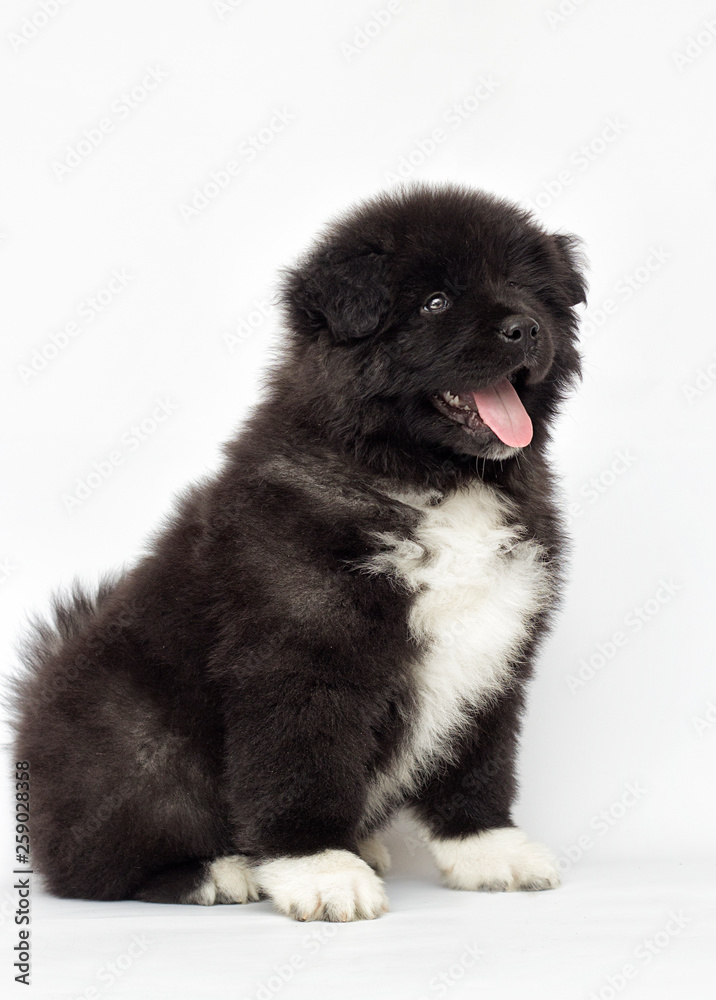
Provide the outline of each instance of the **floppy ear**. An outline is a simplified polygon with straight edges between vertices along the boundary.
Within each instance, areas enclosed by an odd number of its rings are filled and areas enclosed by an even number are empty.
[[[583,272],[584,260],[579,250],[580,241],[577,237],[566,234],[554,234],[552,240],[557,252],[559,262],[558,281],[570,306],[586,302],[587,284]]]
[[[366,336],[378,330],[387,314],[391,299],[388,279],[389,271],[387,255],[374,252],[348,256],[328,251],[311,258],[304,267],[297,268],[290,276],[285,289],[289,305],[295,318],[297,310],[303,313],[312,328],[327,326],[338,340],[347,340]]]

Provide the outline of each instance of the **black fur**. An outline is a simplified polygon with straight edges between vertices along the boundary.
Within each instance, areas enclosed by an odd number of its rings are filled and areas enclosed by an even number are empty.
[[[466,189],[419,187],[373,200],[331,226],[283,280],[282,295],[288,330],[284,356],[270,376],[268,394],[226,451],[226,464],[212,480],[188,492],[147,557],[92,598],[79,592],[56,606],[56,627],[42,626],[17,685],[17,759],[31,764],[33,861],[52,892],[68,898],[178,900],[197,884],[209,860],[231,853],[264,858],[312,853],[328,847],[355,849],[359,837],[371,832],[361,820],[371,777],[395,755],[409,727],[415,699],[410,670],[416,654],[405,627],[412,597],[389,577],[361,572],[360,564],[376,552],[376,531],[409,537],[416,527],[416,510],[390,497],[401,488],[431,488],[446,494],[480,477],[512,501],[515,519],[544,547],[557,578],[563,542],[545,450],[551,418],[579,373],[573,306],[586,295],[573,238],[545,233],[526,213],[506,202]],[[547,612],[514,666],[514,684],[489,704],[473,706],[472,723],[458,737],[451,762],[432,769],[408,800],[437,834],[452,836],[510,824],[519,715],[534,647],[547,622]],[[507,314],[533,315],[540,325],[539,347],[517,386],[535,428],[534,441],[517,456],[496,460],[493,432],[471,434],[439,413],[431,399],[437,392],[489,386],[520,362],[517,352],[494,333]],[[436,291],[446,292],[453,306],[437,317],[424,312],[421,305]]]

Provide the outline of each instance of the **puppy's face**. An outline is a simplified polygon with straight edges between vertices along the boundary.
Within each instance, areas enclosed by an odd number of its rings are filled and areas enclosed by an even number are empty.
[[[560,398],[579,373],[573,305],[584,300],[585,290],[570,237],[548,235],[518,208],[478,193],[455,188],[433,190],[421,188],[393,197],[385,196],[363,207],[334,227],[288,278],[285,288],[291,322],[300,337],[312,339],[315,357],[344,406],[352,407],[369,433],[388,435],[401,447],[406,443],[491,459],[504,459],[543,439]]]

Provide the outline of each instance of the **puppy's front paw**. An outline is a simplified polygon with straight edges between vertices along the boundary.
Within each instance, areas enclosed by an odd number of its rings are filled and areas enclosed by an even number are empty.
[[[298,920],[319,920],[340,922],[376,918],[389,908],[382,881],[361,858],[347,850],[327,850],[316,854],[297,858],[286,857],[263,863],[256,870],[258,885],[272,898],[279,911]]]
[[[555,859],[544,846],[529,841],[525,833],[518,828],[506,827],[488,830],[469,837],[430,841],[430,847],[448,887],[455,889],[493,891],[542,890],[556,888],[561,884]]]

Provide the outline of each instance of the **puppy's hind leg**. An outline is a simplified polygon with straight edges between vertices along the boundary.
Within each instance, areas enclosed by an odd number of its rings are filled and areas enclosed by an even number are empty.
[[[214,860],[198,860],[172,866],[158,873],[145,882],[135,894],[136,899],[147,902],[206,905],[244,903],[259,900],[260,893],[253,871],[248,860],[239,855],[221,857]]]
[[[257,859],[255,870],[258,885],[281,912],[298,920],[350,921],[376,918],[388,909],[384,885],[369,863],[379,867],[388,859],[372,845],[362,845],[369,862],[359,856],[357,837],[365,808],[368,769],[376,751],[375,730],[382,720],[374,706],[378,699],[355,682],[348,653],[334,663],[317,654],[318,668],[300,659],[301,649],[290,651],[293,665],[282,686],[267,684],[265,672],[254,671],[241,681],[240,698],[228,700],[224,709],[228,722],[226,746],[228,802],[238,827],[230,842],[239,843]],[[249,743],[245,734],[257,731],[257,720],[264,738]]]

